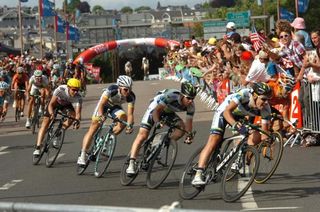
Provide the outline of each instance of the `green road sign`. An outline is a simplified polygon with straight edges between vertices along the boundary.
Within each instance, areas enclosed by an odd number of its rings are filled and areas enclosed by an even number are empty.
[[[250,25],[250,10],[246,11],[238,12],[228,12],[227,15],[227,20],[230,21],[234,22],[236,25],[236,27],[249,27]]]

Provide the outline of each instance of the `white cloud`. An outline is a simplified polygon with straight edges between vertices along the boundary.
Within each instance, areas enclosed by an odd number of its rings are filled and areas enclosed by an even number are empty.
[[[100,5],[101,6],[105,9],[115,9],[119,10],[123,7],[128,6],[132,7],[133,9],[142,6],[148,6],[154,9],[156,8],[157,4],[158,1],[159,1],[162,6],[173,5],[187,5],[192,8],[195,4],[202,3],[209,1],[210,0],[181,0],[173,2],[172,0],[90,0],[86,0],[89,4],[91,8],[96,5]],[[14,1],[0,0],[0,6],[2,6],[6,5],[10,7],[14,7],[18,5],[17,1]],[[38,0],[30,0],[26,3],[22,3],[23,5],[28,6],[35,6],[38,4]],[[57,7],[61,8],[62,6],[63,0],[55,0]],[[85,0],[81,0],[81,1],[85,1]]]

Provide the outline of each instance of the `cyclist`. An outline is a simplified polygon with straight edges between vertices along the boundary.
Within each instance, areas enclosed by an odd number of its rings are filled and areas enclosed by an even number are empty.
[[[272,91],[268,84],[261,82],[253,83],[252,88],[244,88],[233,94],[228,95],[223,103],[218,107],[216,113],[214,114],[211,126],[210,133],[207,143],[204,148],[200,153],[197,171],[192,183],[195,186],[200,186],[205,184],[205,182],[202,178],[202,174],[210,157],[222,139],[225,131],[226,125],[230,124],[233,130],[241,133],[239,134],[245,134],[248,130],[238,121],[246,116],[253,118],[261,115],[262,119],[261,122],[263,131],[268,131],[268,125],[271,113],[271,109],[268,101],[272,96]],[[248,144],[253,145],[258,144],[261,140],[261,135],[257,132],[253,132],[248,139]],[[263,135],[262,139],[267,138]]]
[[[52,69],[50,78],[51,88],[53,90],[58,87],[60,78],[60,70],[59,72],[60,67],[59,64],[53,64],[53,68]]]
[[[111,115],[126,121],[131,125],[126,128],[126,133],[131,133],[133,130],[134,114],[134,106],[136,97],[132,89],[132,79],[129,77],[124,75],[120,75],[117,80],[117,84],[114,84],[105,89],[101,96],[99,101],[93,113],[91,125],[83,140],[81,152],[77,162],[78,165],[85,165],[86,163],[87,152],[91,144],[93,136],[99,127],[101,123],[105,120],[106,114],[108,110]],[[113,134],[117,135],[126,127],[122,124],[117,124],[113,130]],[[128,116],[125,112],[121,106],[124,103],[128,103]]]
[[[36,146],[33,155],[36,157],[40,155],[40,146],[42,145],[43,139],[48,128],[50,122],[54,117],[55,110],[69,111],[69,115],[76,119],[73,122],[69,120],[64,124],[63,128],[66,129],[73,123],[75,128],[78,129],[80,126],[81,114],[82,102],[82,98],[80,94],[79,95],[79,90],[81,86],[81,82],[78,79],[72,78],[68,80],[67,85],[61,85],[56,89],[54,90],[53,95],[44,114],[44,117],[38,134]]]
[[[132,145],[129,165],[126,171],[128,175],[134,174],[136,172],[135,161],[143,141],[147,139],[149,135],[151,129],[154,125],[158,128],[162,127],[161,119],[166,116],[168,116],[174,120],[177,120],[178,125],[183,129],[191,133],[193,126],[193,118],[195,111],[195,106],[193,101],[196,95],[196,89],[191,83],[186,82],[181,84],[181,90],[171,89],[166,89],[160,92],[154,97],[142,119],[140,126],[139,132]],[[180,130],[175,130],[170,139],[176,140],[180,139],[185,133]],[[176,113],[176,112],[186,111],[186,119],[185,124],[182,120]],[[191,143],[191,138],[187,137],[185,141],[187,143]]]
[[[2,81],[0,81],[0,121],[2,121],[4,120],[7,113],[9,101],[9,95],[7,90],[9,87],[9,86],[6,82]]]
[[[28,86],[28,77],[26,73],[25,74],[24,69],[22,66],[18,66],[20,67],[17,67],[15,75],[13,77],[11,84],[11,90],[15,91],[14,92],[14,97],[13,108],[17,107],[16,106],[17,98],[18,94],[18,90],[26,90],[26,89]],[[22,103],[20,103],[22,106],[21,114],[19,114],[23,117],[24,115],[25,99],[24,97],[22,100]],[[26,94],[26,91],[25,92]]]
[[[41,96],[41,104],[39,109],[39,113],[42,114],[44,106],[45,106],[45,100],[49,95],[49,83],[48,79],[43,73],[41,70],[35,70],[33,76],[30,78],[29,83],[27,89],[27,98],[29,99],[28,110],[28,115],[25,127],[30,129],[31,123],[31,119],[30,119],[33,107],[35,101],[35,97],[34,96],[38,94]]]

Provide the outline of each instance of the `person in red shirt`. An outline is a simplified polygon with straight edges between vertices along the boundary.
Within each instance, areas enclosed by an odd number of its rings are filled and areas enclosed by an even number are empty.
[[[17,100],[17,94],[19,90],[24,90],[25,93],[28,86],[28,77],[26,73],[25,74],[24,69],[22,66],[18,66],[16,70],[16,74],[14,75],[12,79],[11,88],[14,92],[14,101],[13,106],[15,109]],[[23,116],[24,115],[25,99],[24,97],[22,100],[20,110],[21,108],[21,114],[19,115]]]

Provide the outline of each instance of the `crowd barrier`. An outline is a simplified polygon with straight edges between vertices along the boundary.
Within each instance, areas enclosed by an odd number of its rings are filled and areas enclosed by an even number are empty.
[[[312,132],[319,133],[320,133],[320,81],[318,82],[312,83],[308,83],[307,87],[308,95],[308,99],[309,99],[308,103],[303,110],[303,123],[304,127],[312,130]]]

